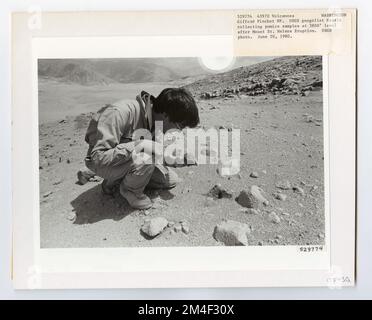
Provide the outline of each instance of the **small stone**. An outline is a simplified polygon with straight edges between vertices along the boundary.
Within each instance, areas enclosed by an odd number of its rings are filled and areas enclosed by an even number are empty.
[[[279,240],[282,240],[283,238],[283,236],[281,235],[277,235],[275,238]]]
[[[257,172],[252,172],[250,175],[251,178],[258,178],[259,176]]]
[[[208,192],[208,196],[213,198],[216,199],[228,198],[232,198],[232,194],[227,191],[224,189],[222,187],[219,183],[209,190],[211,191]]]
[[[263,191],[260,187],[253,185],[250,190],[252,194],[257,200],[265,205],[268,205],[269,203],[269,202],[263,195]]]
[[[305,192],[304,191],[301,187],[297,186],[294,186],[293,189],[294,192],[301,195],[304,195]]]
[[[182,230],[182,226],[181,225],[177,225],[174,227],[174,231],[177,232],[183,231]]]
[[[284,190],[288,190],[291,189],[291,185],[289,181],[287,180],[283,180],[279,181],[275,184],[277,188]]]
[[[141,231],[150,237],[154,237],[158,235],[167,227],[168,223],[167,219],[166,219],[163,217],[158,217],[152,219],[141,228]]]
[[[52,184],[54,185],[58,185],[62,183],[63,181],[64,180],[60,179],[56,181]]]
[[[71,221],[75,221],[77,217],[76,213],[75,212],[71,212],[67,215],[67,219]]]
[[[183,233],[188,234],[189,234],[190,230],[189,226],[184,224],[183,223],[182,228]]]
[[[285,201],[287,199],[287,195],[286,195],[282,193],[275,193],[274,196],[274,198],[281,201]]]
[[[326,236],[322,233],[318,234],[318,236],[319,239],[324,239],[325,237]]]
[[[44,199],[45,198],[49,197],[53,192],[54,191],[49,191],[43,194]]]
[[[175,224],[175,222],[173,221],[169,221],[168,223],[168,227],[173,227]]]
[[[223,243],[228,246],[234,246],[241,245],[248,246],[248,236],[251,231],[250,227],[246,224],[231,220],[225,220],[220,223],[215,227],[214,231],[213,236],[215,240]]]
[[[279,216],[274,212],[271,212],[269,215],[269,220],[274,223],[277,224],[279,224],[281,220]]]
[[[263,246],[263,242],[261,241],[259,241],[258,244],[258,246]]]

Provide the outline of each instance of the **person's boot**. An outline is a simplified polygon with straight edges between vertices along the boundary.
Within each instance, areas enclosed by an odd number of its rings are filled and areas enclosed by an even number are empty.
[[[125,189],[121,186],[120,187],[120,193],[127,201],[132,208],[136,209],[143,210],[151,208],[153,203],[149,197],[142,193],[141,194],[137,194]]]
[[[101,187],[103,194],[108,195],[112,195],[114,194],[116,185],[114,183],[113,185],[108,183],[108,182],[105,178],[101,184]]]

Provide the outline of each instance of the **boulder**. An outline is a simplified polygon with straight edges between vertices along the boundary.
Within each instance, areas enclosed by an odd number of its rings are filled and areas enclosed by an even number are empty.
[[[251,232],[250,227],[246,224],[231,220],[224,220],[215,227],[213,235],[214,239],[228,246],[241,246],[239,245],[248,246],[248,236]]]
[[[158,235],[168,226],[168,222],[166,218],[162,217],[158,217],[152,219],[143,226],[142,225],[141,231],[147,235],[148,236],[152,238]]]

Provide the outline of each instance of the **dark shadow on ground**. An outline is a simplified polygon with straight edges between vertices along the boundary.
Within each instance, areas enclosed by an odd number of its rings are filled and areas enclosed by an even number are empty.
[[[130,207],[127,201],[122,197],[118,191],[113,195],[106,195],[102,193],[101,185],[95,185],[94,187],[82,193],[78,197],[71,201],[71,205],[73,206],[76,217],[74,224],[90,224],[109,219],[116,221],[121,220],[136,210]],[[146,190],[146,194],[151,198],[153,202],[158,198],[165,200],[171,200],[175,196],[168,190]]]
[[[70,203],[72,205],[76,214],[76,219],[73,224],[89,224],[108,219],[111,219],[117,221],[121,220],[134,211],[129,205],[124,198],[119,195],[109,196],[111,195],[104,195],[100,185],[96,185],[96,186],[86,191],[81,194]]]

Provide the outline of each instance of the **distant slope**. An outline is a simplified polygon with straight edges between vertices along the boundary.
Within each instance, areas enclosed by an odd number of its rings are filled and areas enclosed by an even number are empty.
[[[228,96],[227,97],[242,93],[249,95],[255,95],[264,94],[269,92],[277,94],[298,94],[307,95],[309,91],[322,89],[322,56],[296,56],[294,57],[282,57],[248,66],[243,66],[230,71],[209,76],[185,86],[196,96],[205,99]]]
[[[84,85],[105,84],[114,82],[127,83],[169,82],[182,79],[186,79],[192,81],[211,74],[211,72],[204,68],[197,57],[191,57],[181,58],[131,58],[113,59],[109,58],[105,59],[40,59],[38,65],[38,74],[41,79],[48,79],[66,83],[75,83]],[[248,65],[258,61],[267,60],[267,57],[238,57],[232,69],[242,65]]]
[[[86,62],[82,62],[72,59],[43,59],[38,61],[38,74],[39,78],[56,80],[67,83],[76,83],[84,85],[102,84],[106,84],[114,82],[114,80],[96,71],[93,66]]]
[[[190,76],[200,75],[204,72],[200,66],[198,70],[194,69],[187,73],[178,73],[167,66],[151,61],[155,59],[40,59],[38,65],[38,74],[41,79],[49,79],[67,83],[76,83],[84,85],[106,84],[114,82],[125,83],[168,82]]]

